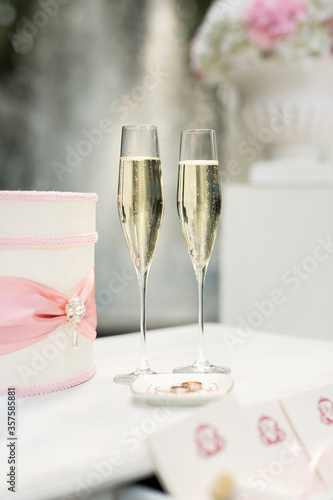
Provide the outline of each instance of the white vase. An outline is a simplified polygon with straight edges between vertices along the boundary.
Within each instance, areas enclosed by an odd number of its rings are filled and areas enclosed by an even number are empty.
[[[239,115],[246,128],[255,139],[265,146],[265,160],[254,164],[250,171],[250,181],[259,182],[264,176],[264,182],[279,180],[283,182],[312,181],[316,180],[320,182],[333,181],[333,164],[331,160],[333,137],[333,59],[313,58],[300,62],[290,61],[264,60],[250,68],[232,72],[229,76],[229,82],[237,89],[239,100]]]

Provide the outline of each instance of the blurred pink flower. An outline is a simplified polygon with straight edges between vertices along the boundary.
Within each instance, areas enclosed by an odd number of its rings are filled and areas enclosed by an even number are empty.
[[[303,0],[253,0],[245,9],[243,18],[247,29],[248,36],[252,41],[265,48],[271,48],[281,40],[294,34],[298,27],[298,25],[306,19],[306,8]]]

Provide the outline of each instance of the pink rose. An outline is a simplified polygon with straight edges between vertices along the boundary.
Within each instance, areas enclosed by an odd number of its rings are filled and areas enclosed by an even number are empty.
[[[265,48],[272,47],[281,40],[294,34],[300,23],[306,19],[306,8],[303,0],[254,0],[245,8],[243,17],[247,30],[248,36],[252,41]]]

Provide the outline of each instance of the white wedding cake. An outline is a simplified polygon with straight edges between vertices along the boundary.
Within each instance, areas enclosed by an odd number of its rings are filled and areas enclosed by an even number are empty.
[[[95,207],[98,196],[94,194],[26,191],[0,191],[0,394],[5,392],[8,387],[16,387],[18,395],[34,395],[66,388],[79,384],[91,378],[95,373],[93,346],[93,341],[96,334],[96,314],[94,294],[94,246],[98,236],[95,230]]]

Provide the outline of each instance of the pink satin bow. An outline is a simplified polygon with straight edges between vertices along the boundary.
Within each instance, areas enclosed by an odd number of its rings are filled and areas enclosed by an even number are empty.
[[[6,354],[34,344],[44,339],[58,327],[69,322],[67,318],[65,309],[70,297],[46,285],[31,280],[9,276],[0,276],[0,354]],[[94,272],[94,266],[79,284],[71,297],[79,296],[86,307],[83,319],[77,325],[77,330],[92,341],[96,336],[96,330],[97,321],[95,301]]]

